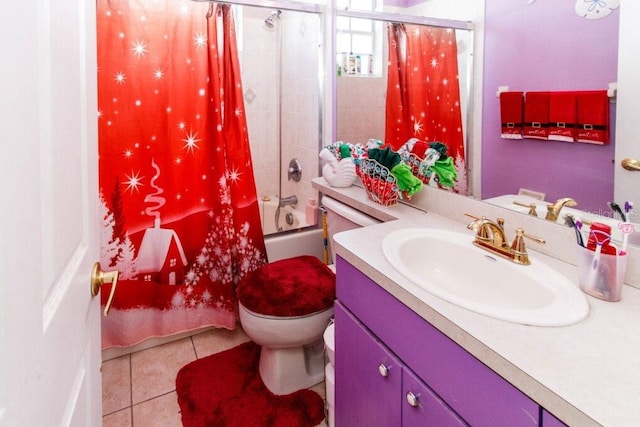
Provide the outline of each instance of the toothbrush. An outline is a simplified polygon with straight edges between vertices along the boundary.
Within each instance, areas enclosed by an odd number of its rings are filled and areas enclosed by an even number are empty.
[[[628,219],[628,215],[633,208],[633,202],[629,201],[625,201],[624,210],[625,213],[627,217],[627,221]]]
[[[620,229],[623,234],[623,240],[622,245],[620,253],[625,255],[628,241],[629,234],[633,233],[635,230],[634,224],[628,222],[628,216],[629,212],[633,209],[633,202],[629,201],[625,201],[624,208],[624,214],[622,223],[618,224],[618,228]]]
[[[577,244],[582,247],[584,247],[584,242],[583,237],[580,230],[577,225],[573,216],[569,214],[568,214],[564,216],[565,222],[565,224],[574,229],[576,234]]]
[[[635,227],[633,223],[629,223],[626,222],[618,224],[618,228],[620,229],[623,234],[623,239],[622,246],[620,250],[620,254],[622,255],[626,254],[626,250],[628,242],[628,236],[635,231]]]
[[[613,211],[619,214],[623,221],[626,222],[626,215],[622,210],[621,208],[616,202],[610,201],[608,204],[612,211]]]

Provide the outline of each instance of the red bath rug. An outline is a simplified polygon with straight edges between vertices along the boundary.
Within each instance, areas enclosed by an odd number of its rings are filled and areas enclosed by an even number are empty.
[[[202,427],[206,426],[227,427],[307,427],[317,426],[324,418],[324,401],[316,392],[305,389],[286,395],[278,396],[270,392],[262,382],[258,370],[260,347],[252,342],[247,342],[232,349],[203,358],[186,365],[177,374],[176,387],[183,425],[187,427]]]

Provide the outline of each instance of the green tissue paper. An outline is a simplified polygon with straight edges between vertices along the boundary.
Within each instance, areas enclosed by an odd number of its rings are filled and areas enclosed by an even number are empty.
[[[397,185],[401,190],[406,192],[409,197],[421,191],[423,184],[421,180],[414,176],[409,166],[403,163],[399,163],[391,169],[391,173],[396,179]]]
[[[435,162],[436,163],[429,168],[438,175],[439,183],[443,186],[450,187],[454,187],[457,176],[457,172],[454,165],[452,157],[448,157],[444,160],[439,160]]]
[[[391,170],[397,165],[401,162],[401,158],[399,154],[393,151],[390,147],[383,148],[385,149],[377,148],[369,149],[367,152],[369,158],[374,160]]]

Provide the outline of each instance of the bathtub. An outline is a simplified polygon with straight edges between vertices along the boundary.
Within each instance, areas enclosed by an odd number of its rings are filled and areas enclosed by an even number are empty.
[[[262,197],[259,204],[266,249],[269,262],[299,255],[312,255],[322,260],[324,256],[323,236],[321,228],[306,228],[316,224],[306,224],[306,214],[299,208],[305,208],[298,203],[297,207],[290,205],[285,206],[280,209],[279,221],[280,233],[276,228],[275,220],[279,201],[277,196]]]
[[[259,205],[263,232],[264,236],[266,236],[277,233],[281,231],[289,231],[309,226],[307,225],[304,211],[299,209],[305,207],[298,204],[297,208],[291,204],[280,208],[280,214],[278,220],[278,228],[275,222],[279,201],[278,196],[265,196],[260,199]]]
[[[267,253],[268,261],[273,262],[282,259],[302,255],[312,255],[323,261],[324,257],[323,233],[321,228],[311,228],[297,232],[268,236],[265,237],[265,244]]]

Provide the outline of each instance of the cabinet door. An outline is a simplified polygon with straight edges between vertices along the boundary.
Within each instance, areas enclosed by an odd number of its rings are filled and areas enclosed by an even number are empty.
[[[337,302],[335,306],[335,353],[336,357],[335,402],[336,427],[378,426],[383,427],[401,426],[401,402],[402,368],[400,362],[348,312]]]
[[[566,427],[566,424],[565,424],[553,415],[547,411],[543,409],[542,414],[542,427]]]
[[[468,426],[462,419],[427,386],[408,369],[406,367],[403,371],[403,386],[402,427],[453,427]]]

